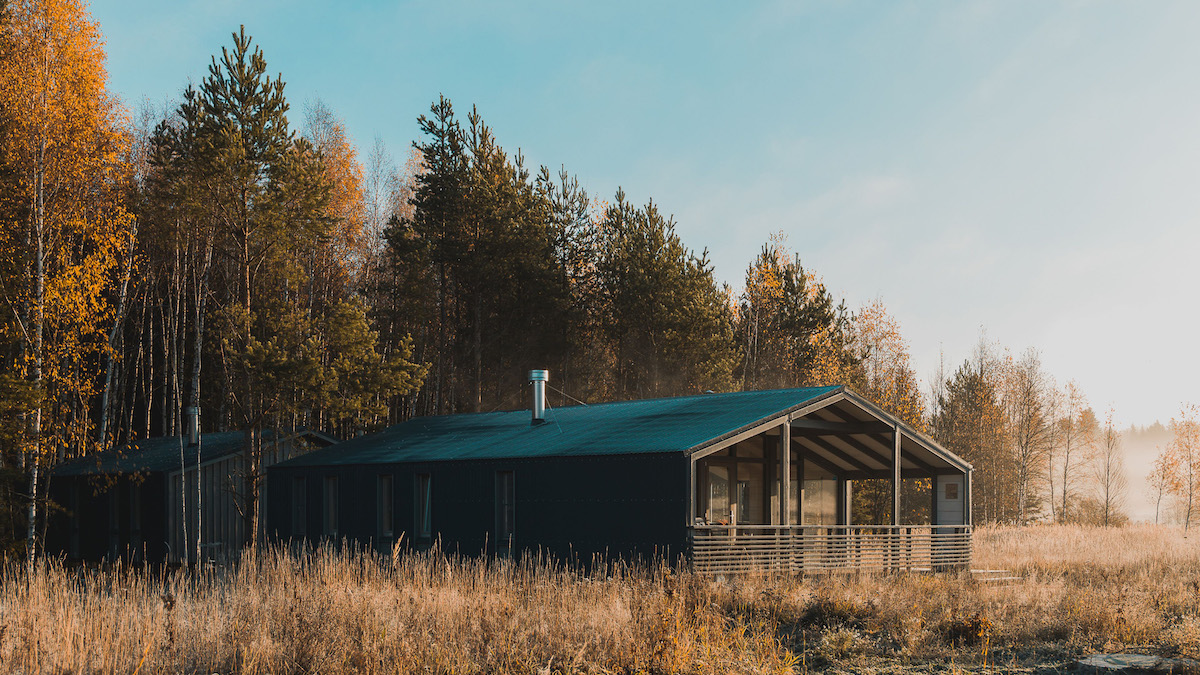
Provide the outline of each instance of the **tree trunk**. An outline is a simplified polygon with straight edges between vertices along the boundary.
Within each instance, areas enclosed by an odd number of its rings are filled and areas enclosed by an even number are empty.
[[[476,290],[474,301],[473,351],[474,361],[474,412],[482,412],[482,333],[481,326],[482,320],[481,293]]]
[[[146,311],[146,318],[147,330],[145,339],[150,347],[145,350],[144,390],[145,424],[142,438],[150,438],[153,408],[154,368],[154,319],[152,311]]]
[[[447,343],[446,334],[447,312],[447,275],[445,263],[441,262],[439,266],[439,290],[438,294],[439,314],[438,339],[437,370],[435,381],[434,404],[434,415],[443,414],[443,386],[445,375],[445,366]]]
[[[35,240],[36,248],[34,266],[34,337],[33,352],[34,360],[33,379],[37,400],[33,413],[31,433],[33,440],[30,477],[30,500],[28,509],[27,560],[30,573],[32,573],[37,551],[37,534],[36,525],[38,513],[37,499],[39,471],[42,449],[42,417],[43,343],[45,311],[45,216],[44,185],[46,142],[44,133],[40,141],[35,178]]]
[[[122,336],[121,329],[124,324],[129,286],[135,254],[135,243],[137,235],[137,223],[136,218],[130,230],[128,241],[128,251],[122,276],[114,322],[108,336],[108,350],[105,355],[105,376],[100,408],[101,415],[98,427],[97,440],[103,450],[106,446],[110,415],[110,397],[113,386],[118,337]]]
[[[200,433],[200,415],[202,352],[204,335],[205,317],[204,311],[206,303],[208,286],[208,277],[212,255],[212,245],[210,240],[205,247],[205,254],[199,277],[195,283],[194,314],[194,327],[193,356],[189,401],[195,415],[194,421],[197,426],[196,464],[198,476],[202,459],[202,437]],[[199,481],[197,481],[196,505],[197,517],[196,556],[199,561],[201,542],[201,533],[200,521],[202,514],[202,494]]]

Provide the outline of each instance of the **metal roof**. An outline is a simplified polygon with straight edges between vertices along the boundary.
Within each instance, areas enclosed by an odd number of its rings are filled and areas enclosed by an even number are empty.
[[[461,414],[416,418],[371,435],[356,438],[275,465],[282,467],[323,466],[440,461],[592,456],[687,452],[844,390],[842,386],[713,394],[595,404],[546,409],[546,422],[534,426],[529,409],[503,412]]]
[[[67,476],[168,472],[180,470],[180,455],[182,450],[189,468],[195,465],[197,448],[188,444],[187,437],[171,436],[145,439],[89,456],[65,462],[54,469],[54,476]],[[205,463],[242,451],[245,441],[245,432],[241,430],[204,433],[200,439],[201,461]],[[293,431],[280,433],[280,443],[289,443],[301,438],[309,447],[313,445],[324,447],[336,443],[338,439],[322,433],[302,428]],[[273,432],[268,429],[262,432],[264,445],[272,443]]]
[[[179,469],[181,447],[191,465],[195,462],[196,448],[189,445],[186,437],[172,436],[146,439],[133,442],[125,446],[64,463],[55,468],[54,475],[61,476],[147,472],[161,472]],[[245,437],[242,431],[205,433],[201,435],[202,459],[206,461],[239,451],[242,447]]]

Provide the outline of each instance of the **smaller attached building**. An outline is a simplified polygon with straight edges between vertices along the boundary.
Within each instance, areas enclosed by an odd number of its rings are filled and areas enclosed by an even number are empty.
[[[179,436],[147,439],[57,466],[51,476],[49,494],[56,506],[47,529],[46,549],[74,560],[93,561],[122,559],[135,562],[181,562],[185,555],[194,559],[197,529],[204,558],[224,558],[238,554],[246,541],[244,431],[204,433],[195,439]],[[314,432],[303,430],[271,441],[269,431],[263,444],[264,466],[310,450],[331,445],[336,439]]]
[[[970,564],[970,464],[842,386],[693,396],[575,406],[538,412],[542,400],[535,395],[533,420],[528,410],[419,418],[272,466],[268,472],[268,532],[280,539],[347,539],[389,550],[396,542],[421,548],[434,544],[468,555],[541,551],[563,559],[589,561],[593,556],[686,558],[699,571],[800,570],[873,567],[927,569]],[[855,481],[889,480],[891,501],[890,523],[854,523],[851,506]],[[928,479],[926,522],[901,523],[901,480]]]

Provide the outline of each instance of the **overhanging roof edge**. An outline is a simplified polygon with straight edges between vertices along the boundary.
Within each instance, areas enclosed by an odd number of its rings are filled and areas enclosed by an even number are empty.
[[[890,420],[894,424],[905,434],[925,447],[939,457],[961,468],[964,472],[973,470],[973,465],[946,448],[926,434],[915,429],[862,396],[847,388],[843,387],[846,398],[861,406],[875,416]]]
[[[829,391],[812,398],[807,399],[788,408],[757,419],[736,429],[705,441],[684,450],[683,454],[689,457],[712,446],[739,435],[748,430],[761,426],[766,422],[775,418],[790,417],[798,411],[810,408],[816,410],[836,402],[835,397],[848,391],[845,385],[839,385]]]

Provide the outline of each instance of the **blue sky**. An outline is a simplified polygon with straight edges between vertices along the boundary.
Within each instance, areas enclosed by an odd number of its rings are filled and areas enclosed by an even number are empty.
[[[1035,345],[1055,378],[1077,380],[1097,409],[1115,406],[1121,423],[1167,422],[1183,401],[1200,401],[1197,348],[1200,233],[1200,77],[1200,3],[1048,2],[525,3],[356,3],[110,0],[93,2],[90,9],[107,37],[111,86],[128,103],[168,100],[204,75],[209,59],[242,23],[265,52],[270,70],[283,73],[297,126],[306,102],[319,98],[345,120],[363,155],[378,134],[401,159],[417,132],[415,119],[443,92],[464,112],[474,103],[509,151],[522,150],[530,164],[565,165],[593,194],[609,199],[619,186],[638,204],[652,198],[676,220],[687,245],[709,249],[718,276],[738,288],[746,266],[772,233],[782,230],[804,262],[853,307],[879,296],[901,322],[920,376],[928,383],[942,352],[951,367],[969,355],[982,331],[1015,351]]]

